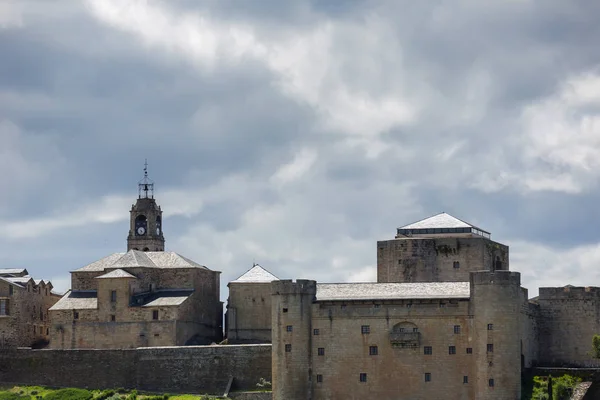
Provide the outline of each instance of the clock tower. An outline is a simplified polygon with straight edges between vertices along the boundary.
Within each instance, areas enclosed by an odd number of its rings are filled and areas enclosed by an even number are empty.
[[[162,228],[162,211],[155,201],[153,193],[154,186],[154,182],[148,178],[147,167],[147,161],[144,167],[144,178],[138,184],[138,198],[136,202],[132,207],[130,211],[130,228],[127,240],[127,250],[154,251],[164,251],[164,238]]]

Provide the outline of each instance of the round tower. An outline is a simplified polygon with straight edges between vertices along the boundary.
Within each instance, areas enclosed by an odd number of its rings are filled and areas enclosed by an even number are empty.
[[[520,273],[502,270],[493,272],[489,271],[478,271],[470,274],[470,300],[471,314],[474,320],[473,351],[475,358],[477,375],[475,380],[477,398],[483,400],[507,400],[520,399],[521,389],[521,333],[520,314],[521,310],[520,291]]]
[[[312,357],[311,353],[312,327],[312,308],[316,295],[316,281],[308,280],[282,280],[272,282],[272,380],[273,400],[287,400],[291,399],[304,400],[312,400]]]

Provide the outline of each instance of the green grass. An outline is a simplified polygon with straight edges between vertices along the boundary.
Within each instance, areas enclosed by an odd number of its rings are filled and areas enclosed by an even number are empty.
[[[68,388],[61,389],[38,386],[24,386],[4,387],[0,386],[0,400],[167,400],[212,400],[219,399],[219,397],[204,395],[193,395],[189,394],[173,395],[138,392],[134,390],[115,389],[111,390],[91,390]]]

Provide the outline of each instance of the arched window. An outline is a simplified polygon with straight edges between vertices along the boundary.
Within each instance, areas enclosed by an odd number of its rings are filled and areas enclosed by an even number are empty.
[[[162,231],[161,217],[159,214],[156,218],[156,235],[160,235]]]
[[[135,235],[139,236],[143,236],[147,234],[147,227],[148,229],[147,223],[147,219],[145,215],[140,215],[136,217],[135,222]]]

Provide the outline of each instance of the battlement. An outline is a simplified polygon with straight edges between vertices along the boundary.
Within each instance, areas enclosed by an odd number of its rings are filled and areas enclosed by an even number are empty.
[[[600,297],[600,287],[593,287],[589,286],[585,287],[577,287],[568,285],[563,287],[539,287],[539,300],[566,299],[588,299]]]
[[[274,281],[271,284],[272,295],[276,295],[303,294],[316,296],[316,291],[317,283],[313,280],[307,280],[299,279],[295,281],[290,279],[286,280],[282,280]]]
[[[471,272],[470,277],[470,281],[471,285],[517,285],[520,287],[520,272],[502,270],[494,271],[486,271],[477,271]]]

